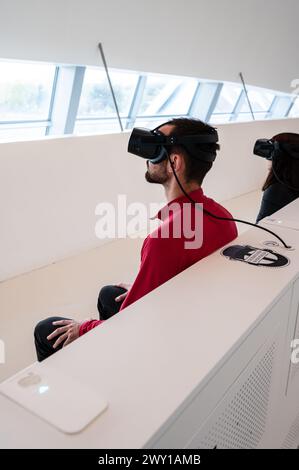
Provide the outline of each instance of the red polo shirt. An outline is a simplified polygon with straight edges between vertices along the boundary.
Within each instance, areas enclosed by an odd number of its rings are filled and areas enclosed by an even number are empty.
[[[196,209],[186,196],[181,196],[168,203],[159,211],[155,217],[161,220],[162,224],[145,238],[141,251],[141,262],[138,274],[133,284],[121,306],[120,311],[198,261],[235,239],[238,234],[235,222],[225,221],[215,219],[201,211],[201,207],[218,216],[231,218],[232,216],[226,209],[212,199],[205,196],[201,187],[189,193],[192,199],[203,205]],[[104,321],[105,320],[91,320],[83,323],[80,328],[80,336]]]

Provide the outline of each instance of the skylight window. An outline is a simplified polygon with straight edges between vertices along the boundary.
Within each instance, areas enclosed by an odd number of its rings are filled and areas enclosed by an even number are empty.
[[[52,65],[0,61],[0,138],[14,139],[14,136],[18,137],[27,138],[45,135],[47,126],[50,125],[50,112],[52,96],[55,81],[56,71],[56,67]]]
[[[0,141],[37,139],[49,134],[53,135],[72,134],[100,134],[121,131],[114,103],[104,69],[97,67],[56,66],[52,64],[16,62],[4,60],[0,62]],[[155,127],[167,120],[176,117],[194,117],[213,124],[253,120],[245,92],[241,83],[220,82],[167,75],[149,74],[113,69],[109,71],[123,128],[130,129],[135,126],[146,127]],[[282,93],[247,85],[248,95],[254,115],[254,119],[267,119],[299,116],[299,99],[294,100],[294,94]]]

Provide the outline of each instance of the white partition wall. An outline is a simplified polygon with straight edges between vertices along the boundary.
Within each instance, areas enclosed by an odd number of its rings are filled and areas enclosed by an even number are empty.
[[[98,240],[95,234],[95,224],[99,217],[95,215],[95,207],[101,202],[110,202],[116,207],[117,215],[123,216],[122,209],[117,208],[118,195],[122,195],[126,198],[127,206],[134,201],[145,204],[165,202],[162,187],[148,184],[143,177],[146,169],[145,161],[126,152],[129,133],[82,137],[51,138],[41,141],[0,144],[0,202],[1,222],[0,245],[0,281],[8,279],[29,271],[77,254],[111,240]],[[297,132],[299,125],[299,119],[280,120],[230,124],[218,126],[221,149],[213,167],[204,182],[204,190],[207,195],[219,201],[224,201],[260,189],[267,173],[267,165],[264,160],[253,155],[252,151],[256,138],[270,137],[280,132]]]
[[[269,311],[264,319],[232,354],[230,359],[223,365],[180,415],[177,420],[147,443],[150,447],[161,448],[185,447],[190,449],[239,448],[297,448],[299,444],[299,430],[298,426],[299,406],[298,397],[299,387],[298,376],[299,366],[290,364],[291,341],[294,337],[294,330],[288,331],[289,324],[295,324],[298,315],[299,295],[299,281],[298,278]],[[288,371],[290,366],[294,371],[290,390]]]

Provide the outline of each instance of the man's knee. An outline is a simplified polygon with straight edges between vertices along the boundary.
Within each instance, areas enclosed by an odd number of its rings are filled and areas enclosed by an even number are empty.
[[[115,302],[115,298],[126,291],[126,289],[115,285],[106,285],[101,288],[99,293],[98,300],[98,310],[100,315],[100,319],[106,320],[118,312],[120,308],[122,302]]]
[[[115,301],[115,298],[121,294],[127,291],[127,289],[120,287],[116,285],[106,285],[101,288],[101,289],[99,293],[99,299],[104,303],[108,303],[112,301]]]
[[[111,301],[113,298],[115,290],[115,286],[111,285],[104,285],[100,290],[99,294],[99,298],[104,304]]]
[[[54,353],[62,347],[62,344],[55,349],[53,349],[53,345],[57,338],[53,338],[51,341],[46,338],[58,327],[54,325],[53,326],[53,322],[60,320],[69,320],[69,318],[54,316],[56,317],[49,317],[43,320],[39,321],[35,327],[34,332],[34,337],[35,345],[38,361],[40,362],[42,361]]]
[[[35,339],[41,340],[45,340],[49,334],[50,334],[58,327],[52,324],[55,321],[65,319],[61,317],[56,317],[52,316],[54,317],[49,317],[45,319],[38,322],[35,327],[34,331],[34,335]]]
[[[36,325],[34,331],[34,336],[35,338],[39,338],[44,337],[49,327],[50,318],[46,318],[46,319],[39,321]]]

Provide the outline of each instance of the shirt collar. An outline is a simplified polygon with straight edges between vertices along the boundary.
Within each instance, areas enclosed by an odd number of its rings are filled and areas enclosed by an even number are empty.
[[[169,212],[168,208],[171,204],[175,203],[179,203],[181,205],[185,202],[190,202],[190,200],[184,195],[183,195],[176,198],[169,202],[158,211],[154,216],[150,217],[151,220],[157,219],[157,218],[163,221],[169,216]],[[204,194],[202,189],[201,187],[197,189],[189,193],[188,192],[189,196],[197,202],[202,202]]]

